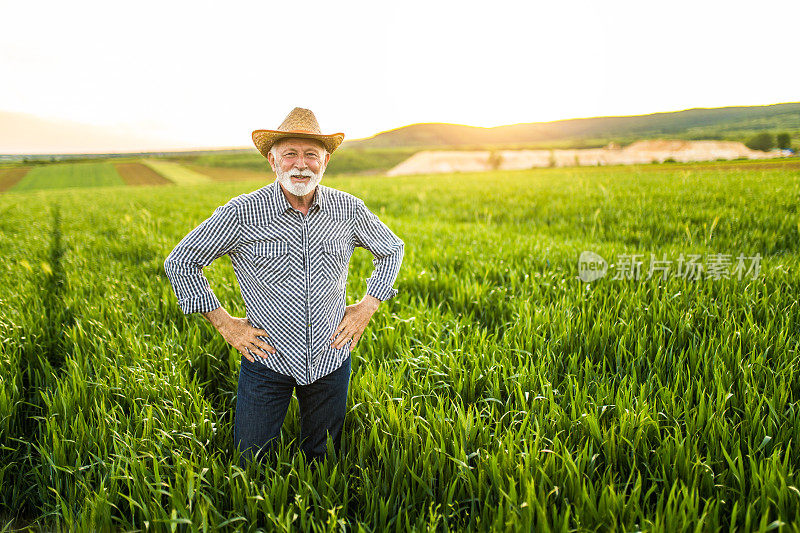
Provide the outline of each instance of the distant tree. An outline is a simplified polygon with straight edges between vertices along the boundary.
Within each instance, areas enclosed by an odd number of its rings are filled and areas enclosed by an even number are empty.
[[[745,144],[749,148],[753,150],[770,151],[775,147],[775,139],[773,134],[764,132],[766,133],[760,133],[749,139]]]
[[[491,150],[489,158],[488,163],[491,169],[495,170],[499,169],[502,162],[502,155],[495,150]]]
[[[778,133],[776,141],[777,147],[782,150],[788,150],[791,146],[791,137],[789,133]]]

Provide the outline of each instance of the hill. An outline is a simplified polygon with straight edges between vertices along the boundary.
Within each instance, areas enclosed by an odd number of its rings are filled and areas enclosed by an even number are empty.
[[[538,145],[544,147],[588,147],[601,146],[610,141],[626,144],[635,140],[667,135],[674,138],[731,140],[744,141],[756,132],[767,131],[788,131],[797,136],[800,132],[800,102],[769,105],[714,108],[698,108],[675,112],[655,113],[646,115],[585,118],[536,123],[526,123],[488,128],[442,123],[427,123],[415,124],[380,133],[370,138],[345,142],[348,148],[431,147],[525,146]]]

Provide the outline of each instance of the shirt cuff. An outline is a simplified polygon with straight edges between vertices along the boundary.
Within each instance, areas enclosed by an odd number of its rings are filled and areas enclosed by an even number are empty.
[[[372,278],[368,278],[367,281],[367,294],[373,296],[379,300],[384,301],[394,297],[398,294],[397,290],[391,287],[387,286]]]
[[[178,304],[182,310],[186,315],[197,312],[202,313],[208,312],[221,307],[221,304],[213,292],[209,291],[199,296],[184,299],[179,301]]]

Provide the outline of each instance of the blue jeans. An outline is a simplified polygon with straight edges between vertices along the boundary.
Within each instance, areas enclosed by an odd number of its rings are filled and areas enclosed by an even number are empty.
[[[339,454],[351,368],[351,356],[348,356],[339,368],[307,385],[298,385],[294,378],[274,371],[257,362],[252,363],[242,356],[238,385],[234,432],[234,440],[241,453],[241,465],[254,458],[261,459],[267,451],[275,447],[294,389],[297,391],[301,424],[301,449],[310,461],[325,457],[327,436],[330,432],[336,454]]]

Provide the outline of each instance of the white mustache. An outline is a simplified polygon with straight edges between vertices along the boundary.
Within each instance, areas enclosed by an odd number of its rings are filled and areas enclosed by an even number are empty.
[[[290,171],[289,176],[292,177],[309,177],[313,178],[317,175],[308,169],[306,169],[301,171],[299,170]]]

